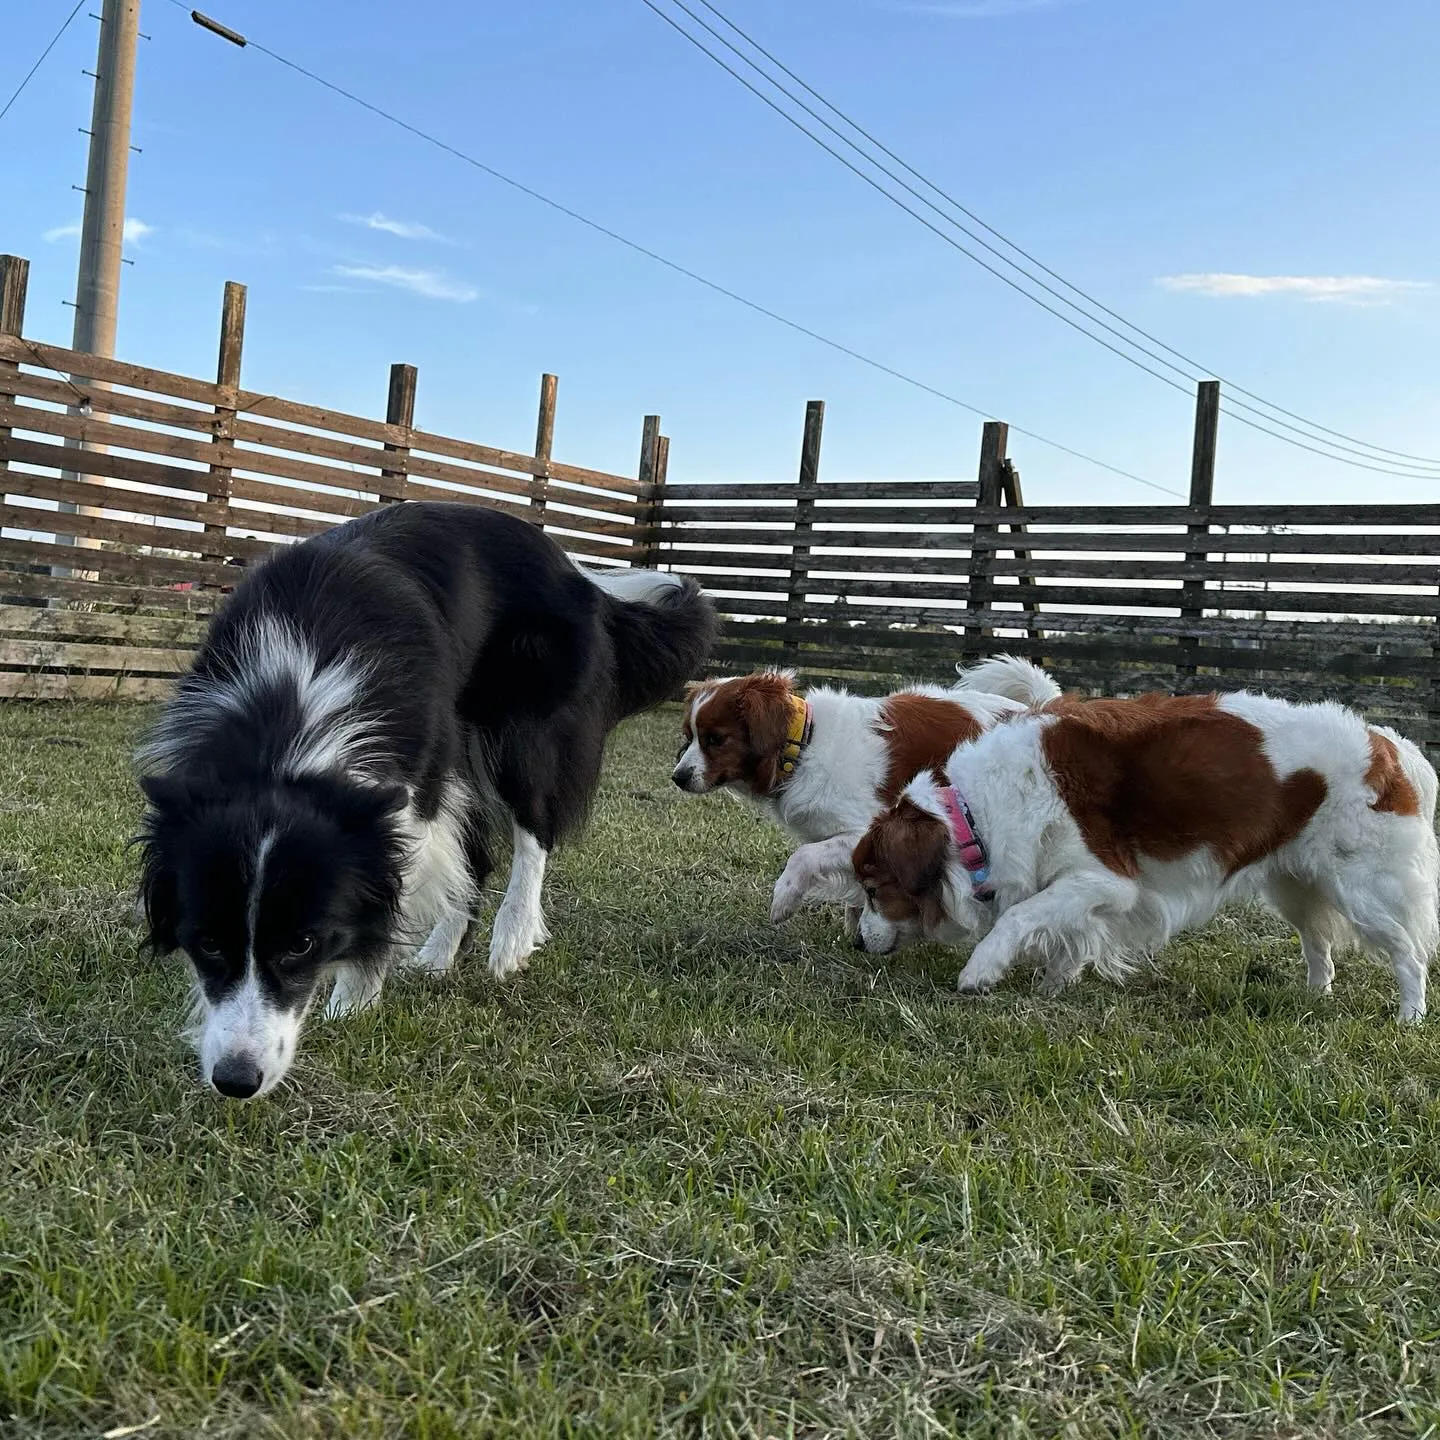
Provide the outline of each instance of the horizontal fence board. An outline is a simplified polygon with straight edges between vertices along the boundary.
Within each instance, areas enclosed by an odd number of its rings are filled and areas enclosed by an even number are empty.
[[[641,496],[643,487],[633,478],[552,461],[546,462],[526,455],[287,400],[272,395],[200,381],[171,372],[98,357],[18,337],[0,335],[0,358],[51,370],[60,375],[82,375],[101,381],[271,420],[470,461],[527,474],[537,473],[591,488],[611,489],[624,496]]]
[[[0,597],[42,600],[60,599],[110,607],[128,612],[157,609],[195,617],[208,615],[222,597],[216,593],[193,590],[180,591],[161,586],[134,585],[82,578],[26,573],[0,569]],[[28,543],[4,541],[0,543],[0,559],[6,559],[3,546]],[[49,560],[59,559],[55,547],[45,547]]]
[[[862,482],[819,482],[813,490],[817,501],[925,499],[949,499],[958,502],[975,500],[979,486],[975,481]],[[795,501],[798,483],[742,482],[725,482],[716,484],[692,483],[665,484],[663,491],[663,513],[668,516],[675,502],[755,500],[760,501]],[[694,506],[681,504],[678,508],[688,511]]]
[[[247,559],[261,559],[275,547],[270,541],[230,536],[219,537],[198,529],[191,530],[113,519],[87,514],[37,510],[29,507],[0,506],[0,526],[62,534],[132,546],[149,547],[197,554],[222,550],[228,554]],[[87,556],[93,553],[88,547],[51,547],[55,557],[50,563],[92,568],[89,564],[62,558],[66,554]],[[231,584],[235,579],[233,568],[230,573]]]
[[[129,644],[162,645],[174,648],[195,647],[206,631],[204,624],[189,616],[154,616],[100,613],[66,608],[19,606],[0,603],[0,635],[121,641]],[[9,589],[0,576],[0,594]]]
[[[1440,554],[1440,534],[1381,534],[1339,530],[1329,534],[1280,534],[1262,537],[1232,533],[1214,533],[1191,536],[1175,533],[1160,535],[1140,533],[1048,532],[1028,531],[1023,537],[981,536],[973,542],[976,550],[1013,550],[1016,540],[1032,553],[1075,551],[1108,552],[1153,552],[1157,554],[1283,554],[1361,556],[1386,555],[1434,558]]]
[[[117,483],[106,484],[83,478],[70,480],[40,475],[20,475],[11,471],[7,479],[19,482],[12,486],[3,486],[5,495],[47,500],[200,524],[217,523],[223,519],[223,510],[211,502],[158,495]],[[11,447],[23,447],[26,443],[11,441]],[[57,513],[53,511],[36,510],[41,515]],[[36,450],[61,448],[35,446]],[[0,441],[0,451],[7,447]]]
[[[1195,581],[1211,580],[1250,583],[1320,583],[1340,585],[1417,586],[1440,587],[1440,561],[1415,564],[1368,563],[1348,558],[1325,562],[1140,560],[1117,557],[1097,560],[1061,560],[1028,554],[1024,557],[991,557],[986,566],[987,577],[1025,577],[1041,579],[1105,579]]]
[[[189,462],[194,466],[206,467],[213,461],[217,450],[228,449],[228,444],[218,445],[210,439],[175,434],[140,425],[126,426],[108,422],[94,414],[84,415],[19,406],[0,400],[0,426],[8,426],[78,441],[88,446],[131,451]],[[192,478],[196,472],[184,467]]]
[[[88,476],[125,481],[133,485],[150,485],[188,492],[194,502],[203,502],[207,497],[206,483],[209,477],[206,471],[186,468],[151,459],[143,459],[106,452],[86,451],[57,444],[0,436],[0,462],[10,457],[21,463],[47,466]],[[5,483],[9,493],[24,493],[24,476],[11,470]]]
[[[976,507],[972,513],[975,523],[985,525],[1020,523],[1031,525],[1123,526],[1304,526],[1331,527],[1358,526],[1440,527],[1440,504],[1389,503],[1385,504],[1257,505],[1164,505]]]
[[[867,525],[878,524],[969,526],[973,507],[958,503],[949,507],[924,506],[902,506],[894,501],[872,506],[818,506],[812,513],[814,523]],[[759,526],[794,526],[795,506],[678,506],[670,504],[667,496],[663,512],[664,534],[678,538],[686,535],[691,528],[709,524]]]
[[[143,646],[94,644],[35,638],[0,639],[0,667],[35,669],[75,669],[168,675],[180,675],[188,667],[193,657],[192,651]]]
[[[59,700],[100,700],[155,701],[169,697],[174,683],[166,678],[126,675],[83,675],[33,671],[0,671],[0,699]]]
[[[70,407],[88,404],[94,413],[212,435],[217,412],[212,408],[182,405],[117,391],[72,384],[65,380],[18,371],[6,376],[5,392],[29,399]],[[26,425],[21,428],[38,428]]]
[[[185,583],[233,586],[241,573],[237,568],[199,560],[150,555],[133,555],[116,551],[56,545],[52,543],[12,539],[0,537],[0,560],[35,565],[57,566],[94,572],[110,579],[138,580],[143,583],[177,584]],[[68,516],[67,521],[83,520],[87,517]]]

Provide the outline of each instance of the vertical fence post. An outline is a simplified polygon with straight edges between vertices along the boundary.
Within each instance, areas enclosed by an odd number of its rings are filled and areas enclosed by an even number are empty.
[[[21,257],[6,254],[0,256],[0,335],[19,337],[23,332],[28,279],[29,261]],[[14,397],[4,384],[7,375],[18,373],[18,362],[0,361],[0,402],[11,402]],[[8,455],[0,452],[0,478],[8,473]],[[9,426],[0,426],[0,445],[9,440],[11,431]]]
[[[556,413],[558,378],[552,374],[542,374],[534,455],[546,467],[536,471],[532,476],[530,495],[531,520],[540,527],[544,528],[548,496],[548,465],[552,454]]]
[[[390,369],[387,399],[386,424],[409,431],[413,428],[417,381],[416,366],[395,362]],[[409,445],[388,443],[384,447],[387,457],[387,465],[381,471],[377,492],[381,504],[404,502],[407,496]]]
[[[217,365],[217,385],[223,392],[217,405],[211,427],[212,460],[209,466],[207,484],[208,507],[216,516],[204,526],[208,538],[205,560],[225,562],[228,558],[225,544],[233,483],[234,442],[243,349],[247,296],[246,286],[228,280],[224,287]]]
[[[1006,507],[1014,509],[1024,508],[1020,472],[1008,458],[1001,465],[1001,498]],[[1030,598],[1022,600],[1022,609],[1029,615],[1034,615],[1038,609],[1037,601],[1033,598],[1035,587],[1034,576],[1021,573],[1016,580],[1023,596],[1029,592]],[[1029,559],[1029,551],[1017,548],[1011,552],[1017,562],[1017,568]],[[1010,524],[1008,528],[1011,535],[1022,535],[1026,533],[1026,525],[1022,522]],[[1031,626],[1027,626],[1027,634],[1031,640],[1043,640],[1043,632]],[[1036,663],[1043,663],[1043,657],[1036,657]]]
[[[810,547],[816,498],[819,490],[819,470],[825,408],[825,401],[807,401],[795,504],[794,529],[784,621],[784,657],[787,665],[797,664],[803,634],[805,602],[810,564]]]
[[[973,540],[968,576],[967,610],[975,619],[972,625],[967,619],[964,658],[968,663],[979,657],[981,646],[972,643],[991,635],[991,627],[977,618],[991,606],[993,586],[989,580],[994,554],[993,544],[999,528],[992,522],[973,524]],[[982,511],[996,509],[1000,506],[1008,440],[1008,423],[987,420],[983,425],[979,465],[977,505]]]
[[[635,558],[632,563],[638,568],[647,568],[658,549],[658,536],[662,513],[662,503],[657,482],[661,418],[657,415],[646,415],[643,420],[641,451],[637,477],[641,488],[640,497],[645,506],[639,516],[641,533],[637,541]]]
[[[1218,433],[1220,386],[1217,380],[1198,381],[1189,501],[1190,507],[1208,509],[1212,504]],[[1187,623],[1199,622],[1203,618],[1205,582],[1203,578],[1183,581],[1181,601],[1182,633]],[[1185,635],[1182,639],[1182,650],[1188,652],[1192,658],[1176,666],[1181,677],[1193,677],[1198,671],[1192,659],[1200,644],[1198,637]],[[1208,557],[1201,549],[1186,552],[1186,567],[1202,567]],[[1187,524],[1187,535],[1192,537],[1208,535],[1210,526],[1207,522]]]
[[[23,333],[29,262],[20,256],[0,255],[0,335],[20,337]],[[9,471],[8,449],[11,427],[0,424],[0,501],[8,501],[9,497],[4,494],[4,480]],[[0,403],[10,402],[15,398],[5,383],[7,376],[18,372],[18,362],[0,361]],[[0,604],[36,604],[43,605],[44,601],[34,601],[0,594]]]
[[[646,522],[650,530],[645,561],[645,568],[661,569],[663,559],[662,528],[664,505],[664,488],[668,471],[668,461],[670,437],[660,433],[656,439],[653,485],[654,489],[654,499],[648,510]]]

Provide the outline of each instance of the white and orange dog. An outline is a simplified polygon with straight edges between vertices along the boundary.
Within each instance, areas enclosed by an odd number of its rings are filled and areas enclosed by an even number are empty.
[[[988,990],[1021,958],[1044,964],[1047,987],[1067,985],[1087,968],[1121,979],[1180,930],[1207,922],[1225,901],[1251,896],[1263,899],[1298,930],[1311,988],[1330,991],[1336,945],[1356,942],[1389,962],[1399,983],[1401,1020],[1424,1017],[1427,967],[1440,941],[1437,907],[1436,772],[1412,742],[1333,703],[1301,705],[1242,691],[1224,696],[1145,696],[1132,700],[1053,702],[956,748],[941,773],[919,773],[847,856],[838,841],[797,850],[776,888],[774,914],[782,920],[814,893],[847,889],[864,908],[859,931],[865,948],[881,954],[919,938],[976,945],[958,980],[961,991]]]
[[[1060,689],[1044,671],[1022,659],[999,655],[963,672],[955,687],[919,686],[876,699],[828,687],[798,693],[791,672],[767,671],[694,683],[688,689],[681,750],[671,778],[683,790],[696,795],[724,789],[757,805],[768,818],[802,842],[848,837],[847,853],[874,818],[920,770],[942,763],[957,745],[1028,708],[1059,697]]]

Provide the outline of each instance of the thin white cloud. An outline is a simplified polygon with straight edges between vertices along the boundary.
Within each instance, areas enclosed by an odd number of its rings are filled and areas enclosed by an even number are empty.
[[[127,217],[123,225],[123,238],[126,243],[138,244],[156,232],[156,227],[134,217]],[[53,243],[70,238],[78,238],[82,232],[82,226],[79,221],[55,227],[43,232],[43,238],[46,242]]]
[[[403,267],[395,265],[376,266],[339,264],[333,267],[334,273],[348,279],[361,280],[394,287],[428,298],[463,303],[477,299],[481,292],[475,287],[465,282],[455,280],[436,270]]]
[[[342,222],[360,226],[371,230],[384,232],[406,239],[426,240],[453,244],[448,238],[423,223],[396,219],[376,211],[368,215],[345,213],[338,217]]]
[[[912,12],[967,20],[1000,18],[1023,13],[1058,8],[1080,2],[1078,0],[907,0],[899,7]]]
[[[1294,295],[1309,301],[1386,302],[1406,293],[1434,288],[1432,282],[1393,279],[1362,275],[1342,276],[1262,276],[1223,272],[1207,272],[1161,277],[1156,282],[1167,290],[1226,298],[1277,295]]]

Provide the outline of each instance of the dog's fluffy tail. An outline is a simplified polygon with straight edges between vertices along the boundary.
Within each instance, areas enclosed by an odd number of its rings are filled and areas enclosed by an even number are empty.
[[[609,571],[582,571],[605,595],[607,623],[615,650],[617,699],[621,715],[631,715],[675,695],[685,681],[699,674],[715,641],[717,620],[712,604],[693,580],[675,574],[636,569]]]
[[[1060,698],[1063,690],[1048,673],[1028,660],[1004,654],[991,657],[970,668],[957,667],[958,679],[956,688],[974,690],[999,695],[1030,706],[1038,706]]]

